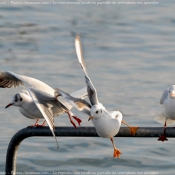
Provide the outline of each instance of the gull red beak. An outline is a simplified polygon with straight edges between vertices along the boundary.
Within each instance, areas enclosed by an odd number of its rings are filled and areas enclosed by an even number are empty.
[[[9,103],[5,108],[7,108],[13,105],[13,103]]]

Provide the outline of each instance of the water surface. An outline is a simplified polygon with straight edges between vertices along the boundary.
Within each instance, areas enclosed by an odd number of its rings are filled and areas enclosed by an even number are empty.
[[[76,33],[81,34],[85,60],[89,74],[98,92],[99,101],[103,103],[108,110],[118,110],[122,111],[126,122],[132,125],[145,126],[161,126],[152,119],[162,110],[159,100],[164,89],[174,84],[175,62],[174,56],[175,40],[175,5],[173,0],[166,1],[160,0],[156,5],[55,5],[51,3],[48,5],[33,5],[29,4],[15,5],[8,3],[5,5],[0,5],[0,70],[5,71],[9,70],[16,73],[34,77],[43,81],[53,87],[58,87],[63,89],[68,92],[72,92],[85,86],[84,77],[77,60],[74,48],[74,38]],[[115,142],[118,148],[122,151],[122,155],[120,159],[112,159],[113,149],[109,139],[95,138],[58,138],[60,145],[60,149],[56,150],[54,138],[30,138],[23,141],[18,151],[17,172],[31,171],[36,172],[47,172],[51,174],[55,171],[72,173],[77,172],[102,172],[107,174],[107,172],[119,174],[123,172],[134,173],[138,172],[145,173],[154,171],[164,175],[174,174],[174,164],[175,160],[174,139],[170,138],[168,142],[164,143],[157,142],[156,138],[115,138]],[[21,129],[35,122],[22,116],[16,107],[12,107],[8,109],[4,109],[15,93],[19,92],[21,88],[15,89],[1,89],[0,92],[1,101],[0,106],[1,124],[0,141],[0,171],[4,171],[6,151],[9,142],[12,136]],[[64,115],[55,119],[56,126],[71,126],[68,116]],[[83,119],[82,126],[93,126],[91,122],[87,122],[87,116],[74,110],[74,113]]]

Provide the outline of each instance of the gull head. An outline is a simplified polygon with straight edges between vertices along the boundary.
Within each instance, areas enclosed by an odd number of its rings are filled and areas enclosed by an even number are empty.
[[[170,98],[175,98],[175,85],[173,85],[169,87],[169,94]]]
[[[21,107],[24,102],[26,98],[27,95],[28,97],[28,95],[25,91],[21,91],[21,92],[14,95],[11,101],[5,108],[7,108],[11,106],[14,106]]]
[[[105,109],[103,105],[100,103],[96,105],[93,105],[90,110],[91,117],[90,115],[89,120],[94,119],[98,119],[103,116],[104,110]]]

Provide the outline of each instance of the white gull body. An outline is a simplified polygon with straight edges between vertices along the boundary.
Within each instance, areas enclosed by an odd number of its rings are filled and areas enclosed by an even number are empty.
[[[164,128],[163,133],[158,139],[158,141],[162,141],[162,142],[167,140],[168,142],[168,139],[166,137],[166,129],[167,125],[171,125],[175,123],[175,85],[171,85],[168,89],[164,90],[164,91],[162,95],[160,100],[160,104],[164,105],[163,106],[163,109],[161,113],[154,118],[154,120],[155,120],[160,123],[163,124],[164,124]]]
[[[166,124],[169,125],[174,124],[175,122],[175,85],[173,85],[168,88],[169,89],[164,90],[164,91],[160,100],[160,104],[164,105],[163,106],[163,109],[161,113],[157,116],[154,119],[158,122],[162,124],[164,124],[166,120]]]

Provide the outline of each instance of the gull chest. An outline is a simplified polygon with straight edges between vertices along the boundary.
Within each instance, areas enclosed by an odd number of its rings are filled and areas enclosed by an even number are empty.
[[[33,101],[30,102],[26,104],[24,104],[20,107],[22,108],[19,108],[20,112],[28,118],[35,119],[43,118],[43,116],[40,111],[37,107]]]
[[[164,110],[167,118],[174,120],[175,120],[175,99],[168,99],[164,105]]]
[[[108,117],[102,117],[98,119],[93,119],[92,121],[96,129],[97,133],[100,137],[109,138],[113,137],[114,136],[118,133],[120,126],[119,121],[115,119]]]

